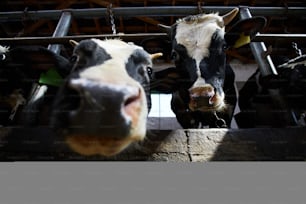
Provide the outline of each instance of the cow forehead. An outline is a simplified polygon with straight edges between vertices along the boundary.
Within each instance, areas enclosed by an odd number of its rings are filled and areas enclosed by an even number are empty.
[[[223,21],[221,17],[216,14],[206,14],[208,15],[197,16],[187,20],[185,19],[178,21],[176,29],[176,33],[175,38],[178,44],[185,46],[190,57],[197,59],[209,56],[209,48],[213,34],[218,30],[221,30],[221,35],[224,31]]]
[[[108,53],[112,57],[101,64],[94,66],[88,68],[79,73],[81,78],[86,78],[97,81],[102,81],[107,83],[109,81],[119,81],[123,79],[128,80],[126,81],[131,81],[126,69],[126,66],[133,54],[139,51],[143,53],[142,57],[147,58],[143,60],[150,65],[151,61],[149,54],[144,51],[142,47],[135,45],[131,43],[127,43],[120,40],[107,40],[103,41],[98,39],[91,39],[96,43]]]
[[[118,39],[105,40],[93,39],[92,40],[96,43],[102,48],[110,55],[112,59],[117,59],[126,62],[131,55],[138,49],[143,50],[143,48],[132,43],[127,43],[122,41]]]
[[[103,66],[110,66],[114,68],[112,69],[119,68],[125,69],[128,62],[130,58],[136,57],[142,59],[137,61],[140,63],[143,63],[149,66],[151,66],[152,63],[150,55],[141,47],[136,45],[132,43],[127,43],[117,39],[109,40],[104,40],[104,41],[96,39],[92,40],[107,52],[106,53],[110,55],[111,59],[110,59],[103,63]],[[117,64],[117,66],[114,65]]]

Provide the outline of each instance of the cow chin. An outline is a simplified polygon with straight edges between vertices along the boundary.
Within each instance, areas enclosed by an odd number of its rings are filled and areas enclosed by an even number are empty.
[[[121,152],[128,147],[132,143],[141,141],[145,138],[146,134],[146,128],[147,114],[146,103],[144,103],[135,110],[131,112],[131,107],[128,107],[125,113],[126,117],[131,119],[131,123],[127,135],[112,135],[112,132],[108,132],[107,134],[103,133],[103,129],[101,130],[101,134],[89,134],[83,133],[73,132],[66,134],[66,142],[71,149],[75,152],[81,155],[88,156],[98,155],[107,156],[113,156]],[[134,106],[131,103],[130,106]]]
[[[75,134],[77,135],[70,135],[66,137],[66,142],[71,149],[75,152],[81,155],[88,156],[98,155],[107,156],[113,156],[119,153],[125,149],[132,143],[134,142],[143,140],[144,136],[145,135],[138,135],[127,137],[120,139],[113,138],[112,136],[97,136],[85,135],[81,135]]]

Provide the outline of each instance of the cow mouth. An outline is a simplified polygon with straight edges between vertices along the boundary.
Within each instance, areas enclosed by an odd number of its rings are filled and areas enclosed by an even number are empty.
[[[218,94],[214,94],[213,96],[209,97],[199,97],[193,98],[191,97],[188,105],[190,110],[193,111],[209,112],[216,111],[221,111],[225,108],[225,104],[223,98]]]
[[[225,108],[224,97],[218,93],[215,89],[215,88],[208,84],[209,85],[192,87],[189,91],[189,97],[190,97],[188,106],[191,111],[211,112],[212,111],[220,111]]]
[[[71,149],[75,152],[82,155],[87,156],[99,155],[104,156],[113,156],[119,153],[128,147],[131,143],[143,140],[143,137],[139,136],[133,136],[126,138],[118,139],[114,138],[111,136],[95,136],[79,134],[74,134],[76,135],[70,135],[66,137],[66,142]]]

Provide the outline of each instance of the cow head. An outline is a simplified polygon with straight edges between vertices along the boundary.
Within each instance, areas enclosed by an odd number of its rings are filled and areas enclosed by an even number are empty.
[[[126,43],[120,40],[105,40],[92,39],[88,40],[84,40],[79,43],[72,41],[75,46],[73,55],[71,59],[73,66],[71,73],[67,78],[64,84],[57,95],[51,121],[52,126],[66,136],[66,141],[73,150],[84,155],[90,155],[99,154],[108,156],[116,154],[124,149],[133,142],[143,140],[146,133],[146,118],[151,105],[149,90],[149,77],[148,68],[152,66],[151,56],[140,47],[130,43]]]
[[[226,58],[225,50],[227,46],[224,35],[225,35],[225,26],[235,17],[239,10],[235,9],[223,16],[219,16],[218,14],[202,14],[193,16],[189,16],[178,20],[172,27],[161,26],[168,29],[172,42],[172,57],[174,58],[176,67],[181,74],[185,79],[185,94],[186,98],[182,100],[188,101],[188,106],[191,111],[199,111],[204,112],[215,111],[219,111],[225,108],[226,104],[224,100],[225,96],[223,89],[223,85],[225,76]]]

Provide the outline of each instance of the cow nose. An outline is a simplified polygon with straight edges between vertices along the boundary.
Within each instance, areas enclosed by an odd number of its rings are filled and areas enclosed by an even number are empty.
[[[214,87],[213,87],[209,84],[205,84],[204,86],[192,87],[193,88],[189,89],[190,101],[190,105],[189,105],[192,110],[195,110],[202,107],[208,107],[213,106],[214,101],[213,99],[215,95]]]
[[[71,79],[69,85],[70,87],[78,92],[80,96],[80,106],[75,110],[71,111],[69,120],[70,127],[79,133],[86,132],[87,136],[89,134],[96,135],[102,132],[105,135],[112,135],[112,137],[121,137],[129,134],[131,123],[132,123],[141,103],[141,91],[139,87],[130,85],[102,83],[80,78],[78,79]]]

